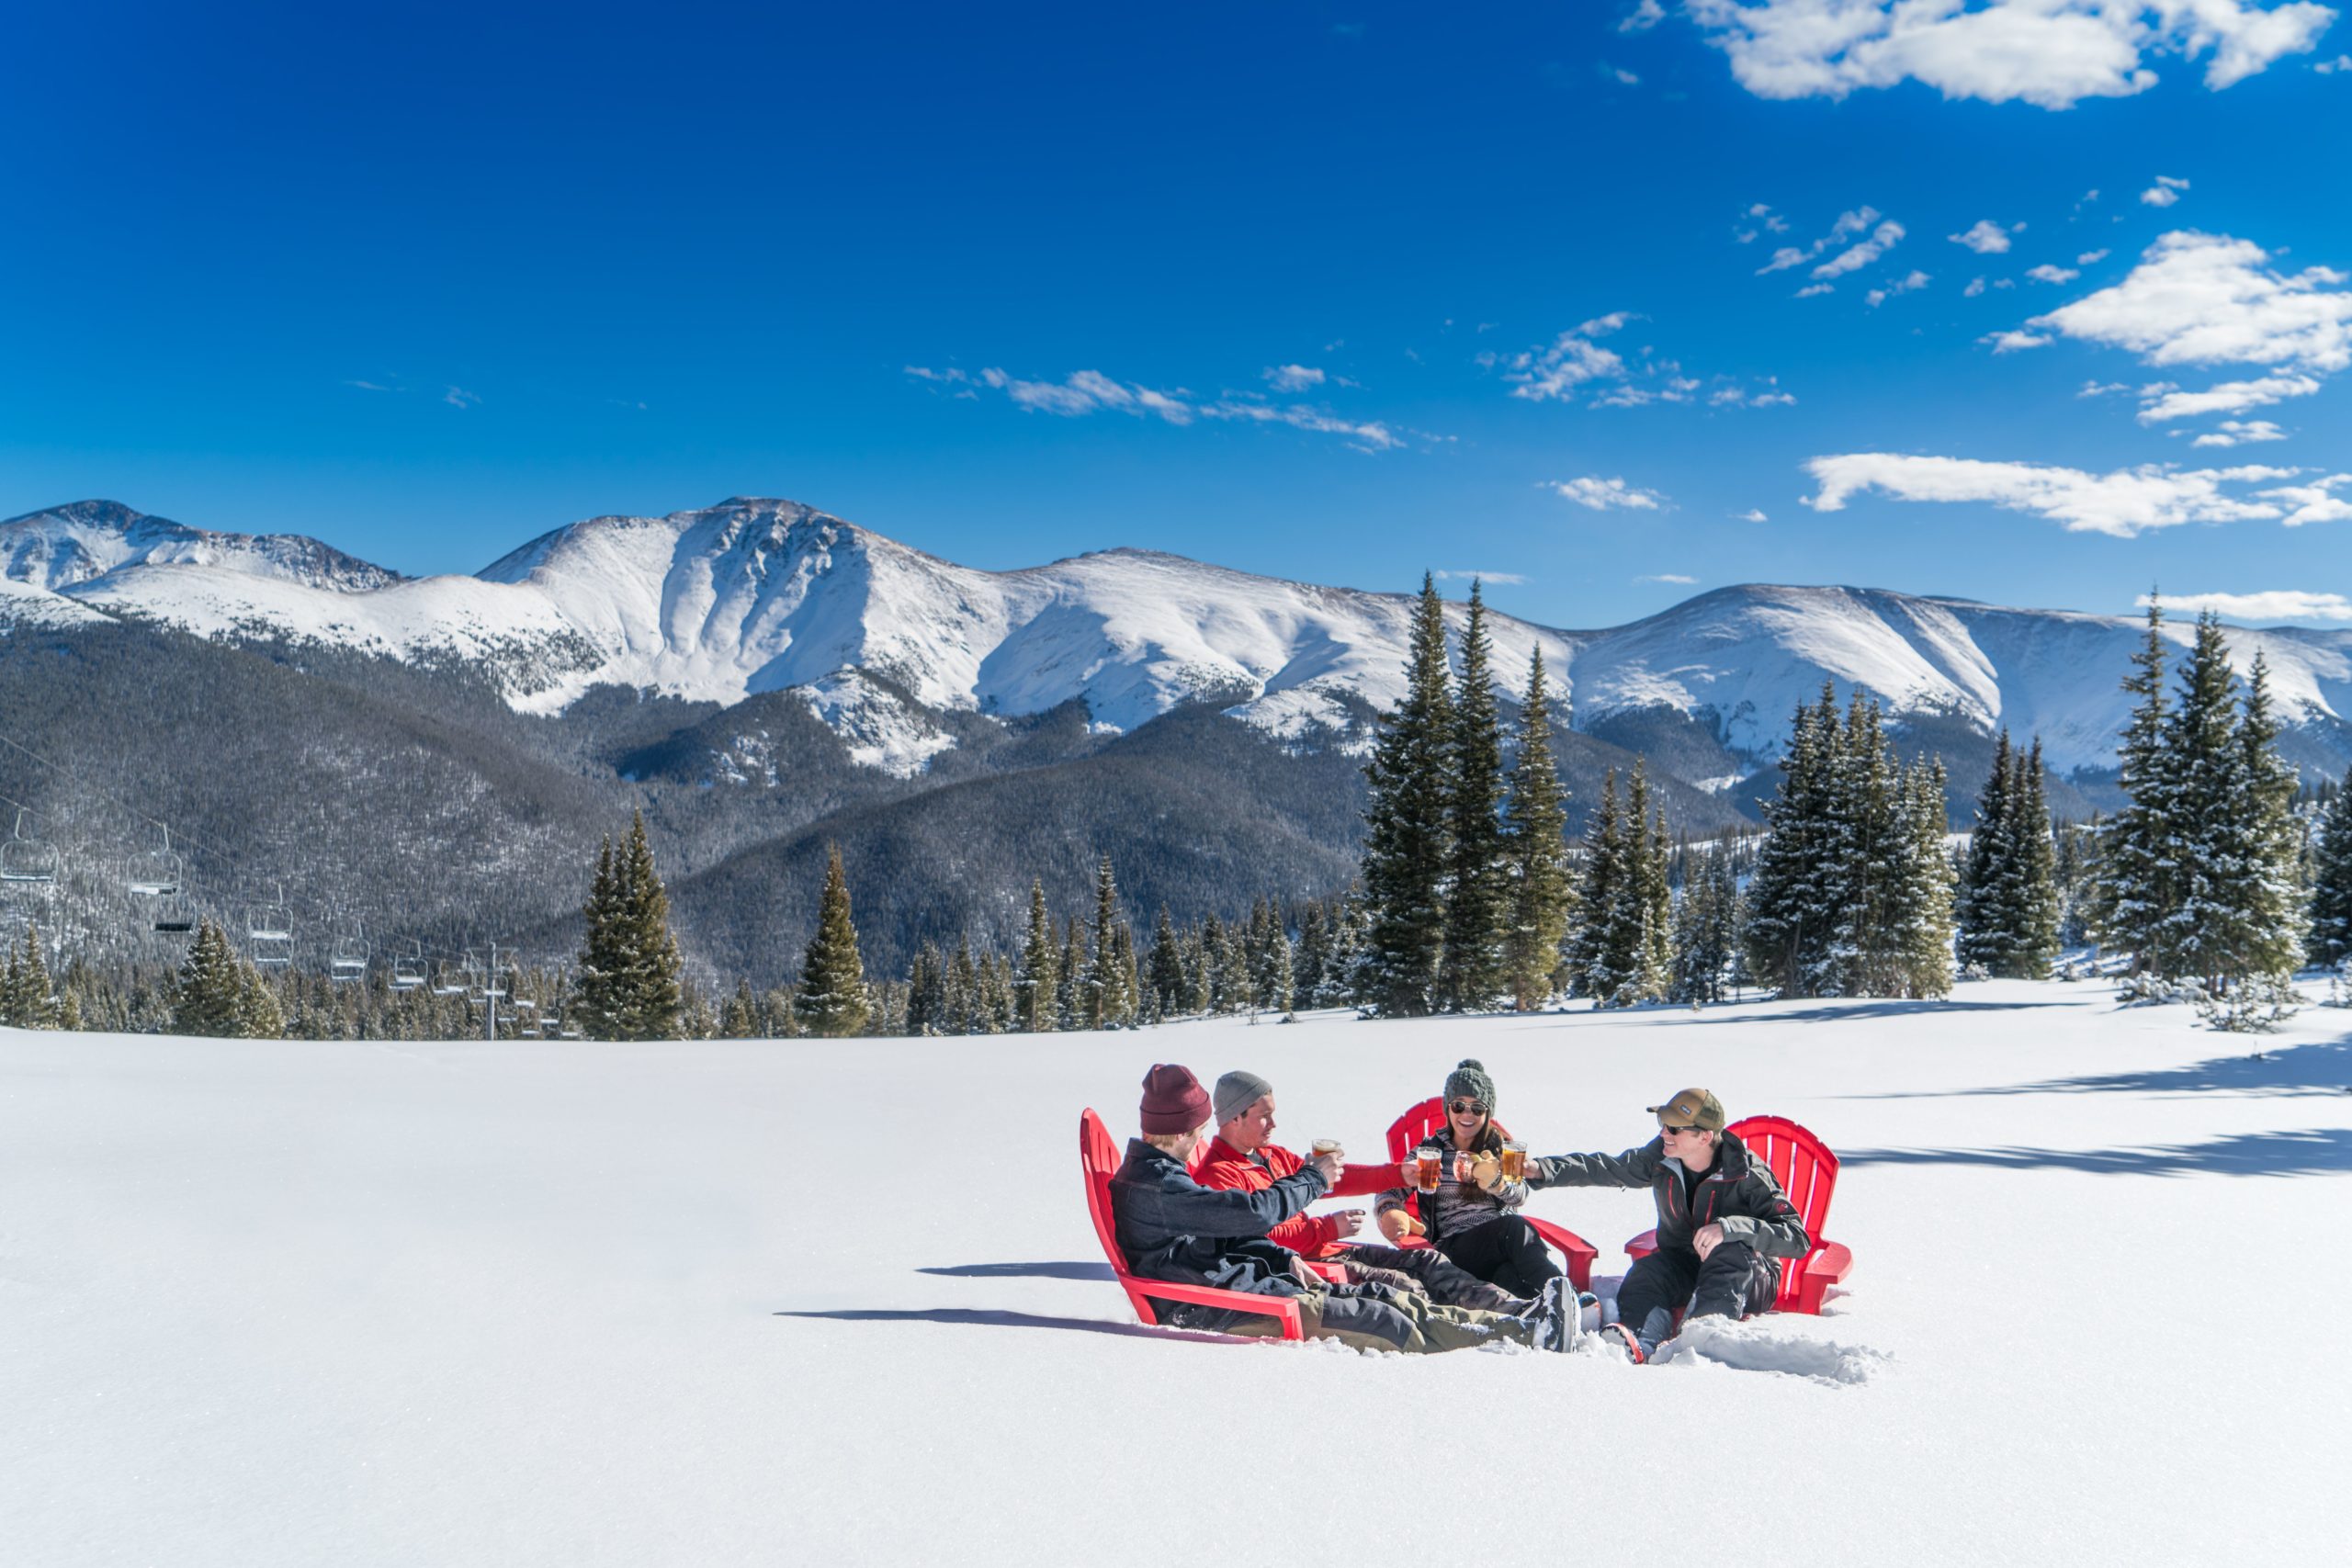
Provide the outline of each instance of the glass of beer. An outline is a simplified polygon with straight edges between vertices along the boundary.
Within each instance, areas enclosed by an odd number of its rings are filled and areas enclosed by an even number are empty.
[[[1500,1158],[1501,1179],[1509,1182],[1518,1182],[1525,1179],[1526,1146],[1522,1141],[1508,1140],[1503,1143]]]
[[[1439,1185],[1442,1151],[1435,1144],[1425,1144],[1419,1146],[1416,1151],[1418,1190],[1424,1193],[1433,1193]]]
[[[1311,1156],[1319,1157],[1328,1155],[1337,1157],[1342,1156],[1343,1150],[1340,1142],[1335,1139],[1319,1138],[1313,1141],[1311,1145]]]

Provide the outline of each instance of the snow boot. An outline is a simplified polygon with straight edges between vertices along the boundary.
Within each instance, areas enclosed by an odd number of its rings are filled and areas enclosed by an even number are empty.
[[[1566,1280],[1556,1277],[1546,1281],[1533,1306],[1521,1317],[1529,1325],[1533,1348],[1545,1351],[1566,1351],[1579,1329]]]
[[[1632,1330],[1624,1323],[1613,1321],[1602,1325],[1598,1336],[1600,1342],[1622,1349],[1628,1360],[1636,1365],[1644,1364],[1648,1359]]]

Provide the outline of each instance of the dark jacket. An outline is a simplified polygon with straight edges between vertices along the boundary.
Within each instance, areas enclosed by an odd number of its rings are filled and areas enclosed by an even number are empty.
[[[1741,1140],[1727,1132],[1719,1135],[1715,1159],[1685,1197],[1685,1174],[1679,1161],[1664,1156],[1661,1138],[1613,1156],[1600,1154],[1569,1155],[1528,1160],[1530,1188],[1558,1186],[1652,1187],[1657,1214],[1657,1242],[1661,1249],[1691,1251],[1694,1233],[1711,1222],[1722,1224],[1726,1240],[1747,1243],[1761,1257],[1802,1258],[1812,1247],[1799,1214],[1779,1187],[1770,1169],[1752,1159]]]
[[[1132,1272],[1148,1278],[1270,1295],[1299,1295],[1303,1288],[1291,1270],[1295,1253],[1265,1237],[1275,1226],[1297,1214],[1323,1195],[1328,1183],[1311,1164],[1257,1190],[1209,1189],[1195,1180],[1182,1162],[1138,1138],[1130,1140],[1110,1186],[1115,1237]],[[1182,1303],[1156,1309],[1164,1320],[1189,1327],[1221,1330],[1242,1321],[1248,1314]]]
[[[1455,1235],[1517,1212],[1524,1204],[1530,1189],[1525,1182],[1498,1182],[1491,1193],[1470,1182],[1456,1182],[1453,1174],[1455,1145],[1450,1122],[1439,1125],[1423,1142],[1436,1145],[1443,1153],[1439,1184],[1434,1193],[1419,1194],[1416,1189],[1394,1188],[1383,1193],[1374,1206],[1377,1213],[1404,1208],[1408,1198],[1419,1196],[1419,1216],[1428,1228],[1428,1239],[1433,1246],[1442,1236]],[[1460,1152],[1500,1154],[1503,1140],[1489,1119],[1473,1148]]]

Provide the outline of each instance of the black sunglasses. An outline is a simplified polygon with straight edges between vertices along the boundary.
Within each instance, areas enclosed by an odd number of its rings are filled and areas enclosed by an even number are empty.
[[[1451,1102],[1449,1108],[1453,1113],[1463,1115],[1482,1115],[1486,1113],[1487,1108],[1480,1102],[1469,1100],[1458,1100]]]

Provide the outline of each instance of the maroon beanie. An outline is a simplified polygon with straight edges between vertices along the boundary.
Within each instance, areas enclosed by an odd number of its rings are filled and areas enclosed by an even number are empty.
[[[1174,1134],[1193,1132],[1205,1123],[1212,1109],[1209,1096],[1188,1067],[1165,1064],[1153,1066],[1143,1079],[1144,1091],[1140,1105],[1140,1128],[1146,1134]]]

